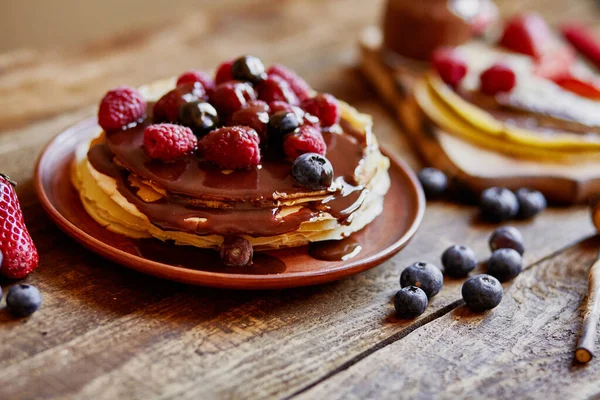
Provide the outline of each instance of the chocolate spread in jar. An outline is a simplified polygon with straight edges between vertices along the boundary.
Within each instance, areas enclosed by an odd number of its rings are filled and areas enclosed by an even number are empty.
[[[479,7],[480,0],[388,0],[383,23],[384,44],[385,48],[405,57],[421,60],[429,60],[430,56],[434,49],[444,46],[458,46],[468,41],[473,36],[473,29],[468,19],[468,9],[475,9],[475,15]]]

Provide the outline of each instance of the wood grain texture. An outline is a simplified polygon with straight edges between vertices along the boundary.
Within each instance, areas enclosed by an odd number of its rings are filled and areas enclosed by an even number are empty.
[[[588,267],[595,260],[600,239],[592,238],[571,249],[524,272],[510,285],[506,287],[504,299],[497,308],[483,314],[473,314],[466,306],[462,306],[382,350],[299,397],[308,399],[315,398],[342,399],[392,398],[400,394],[407,398],[495,398],[499,399],[522,398],[554,399],[563,398],[582,399],[597,398],[600,375],[600,364],[592,363],[585,367],[574,365],[573,353],[582,318],[581,305],[586,293]],[[408,372],[407,365],[413,366],[412,371]]]
[[[356,40],[363,27],[376,23],[382,1],[336,0],[326,2],[314,0],[262,1],[230,10],[216,8],[207,13],[192,12],[182,24],[171,23],[126,37],[118,37],[81,49],[38,53],[26,51],[0,56],[0,167],[20,183],[18,190],[27,223],[41,254],[40,268],[26,280],[41,289],[45,304],[28,320],[13,320],[5,310],[0,310],[0,398],[243,398],[285,397],[304,390],[307,386],[332,379],[337,373],[419,333],[433,342],[438,338],[427,327],[458,305],[460,280],[447,280],[441,293],[433,299],[425,315],[416,321],[399,321],[393,317],[391,299],[398,287],[399,271],[416,260],[438,263],[443,249],[457,242],[471,245],[481,258],[488,256],[487,238],[495,226],[479,223],[476,207],[440,202],[430,203],[421,229],[411,244],[392,260],[364,274],[335,283],[310,288],[265,292],[248,292],[196,288],[152,278],[112,264],[87,251],[61,233],[44,214],[33,193],[31,179],[35,158],[45,143],[60,130],[94,113],[95,104],[106,88],[123,83],[134,85],[177,73],[189,67],[213,68],[218,59],[254,52],[269,62],[276,60],[300,71],[318,90],[329,91],[375,117],[375,134],[416,169],[421,166],[396,124],[355,69],[357,58]],[[531,264],[594,233],[587,208],[577,207],[566,209],[550,209],[532,222],[515,222],[527,241],[526,264]],[[581,15],[590,20],[591,1],[571,5],[555,0],[543,3],[548,15]],[[399,365],[394,373],[428,381],[426,370],[414,374],[422,351],[415,352],[416,362]],[[502,1],[503,10],[534,8],[538,1]],[[514,330],[534,336],[527,327],[505,321],[499,341]],[[477,329],[445,347],[468,352],[468,336],[477,334]],[[564,276],[588,262],[585,256],[573,256]],[[473,391],[486,389],[479,381],[465,380],[462,387]],[[475,355],[445,362],[455,366],[479,360]],[[578,314],[573,312],[564,318],[578,319]],[[529,290],[526,301],[537,293]],[[543,374],[547,385],[554,381]],[[10,282],[0,282],[6,291]],[[545,317],[555,317],[549,308]]]

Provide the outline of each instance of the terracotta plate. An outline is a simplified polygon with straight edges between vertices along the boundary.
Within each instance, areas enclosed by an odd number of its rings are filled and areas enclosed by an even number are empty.
[[[386,197],[383,214],[359,233],[353,235],[352,239],[362,247],[362,251],[348,261],[322,261],[309,256],[307,246],[296,248],[259,253],[255,255],[255,265],[243,268],[228,268],[220,265],[217,252],[164,243],[154,239],[135,240],[110,232],[98,224],[86,213],[70,180],[70,169],[74,155],[74,151],[78,144],[98,134],[99,130],[94,118],[82,122],[64,131],[51,141],[40,156],[35,170],[35,185],[38,196],[47,213],[62,230],[86,247],[111,260],[130,268],[159,277],[198,285],[244,289],[259,289],[292,287],[316,284],[336,280],[371,268],[390,258],[406,245],[416,232],[424,214],[425,200],[419,183],[406,164],[390,153],[385,153],[392,160],[390,172],[392,186]]]

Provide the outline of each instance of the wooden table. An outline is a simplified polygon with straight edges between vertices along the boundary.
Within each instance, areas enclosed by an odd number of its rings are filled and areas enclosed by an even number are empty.
[[[440,202],[429,203],[423,225],[413,242],[391,261],[358,276],[322,286],[291,290],[256,292],[217,290],[166,282],[124,269],[85,250],[58,230],[44,214],[33,193],[32,172],[36,156],[53,135],[82,118],[93,115],[99,99],[107,89],[120,84],[138,85],[194,67],[211,69],[219,60],[248,52],[263,58],[265,62],[282,62],[298,70],[317,89],[330,92],[374,115],[376,132],[385,146],[401,154],[416,170],[421,167],[392,116],[382,107],[357,70],[357,37],[363,28],[378,21],[382,1],[354,0],[257,0],[241,5],[232,0],[221,0],[200,11],[190,11],[187,18],[104,40],[85,47],[42,51],[22,50],[0,55],[0,168],[19,182],[18,191],[28,225],[41,254],[40,268],[26,280],[42,289],[44,304],[31,319],[13,320],[4,309],[0,313],[0,398],[103,398],[107,399],[162,398],[440,398],[587,398],[600,396],[600,360],[583,367],[573,365],[573,352],[581,320],[581,304],[585,297],[587,269],[600,246],[586,207],[551,209],[532,222],[515,223],[527,239],[526,269],[517,279],[505,285],[505,298],[498,308],[482,315],[468,312],[460,297],[461,280],[448,279],[425,313],[415,321],[399,321],[393,315],[392,297],[402,268],[417,260],[439,263],[441,252],[452,243],[470,244],[482,258],[488,254],[487,239],[494,226],[478,223],[476,207]],[[594,2],[504,0],[500,5],[504,14],[539,7],[552,23],[571,16],[592,24],[598,16]]]

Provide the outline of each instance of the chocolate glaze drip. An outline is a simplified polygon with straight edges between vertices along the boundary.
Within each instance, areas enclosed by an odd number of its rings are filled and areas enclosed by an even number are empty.
[[[277,194],[304,196],[311,193],[296,183],[290,175],[291,163],[283,159],[265,156],[259,168],[224,173],[219,168],[195,155],[190,155],[172,163],[163,163],[149,158],[142,149],[144,128],[150,124],[150,117],[136,126],[124,130],[105,134],[105,142],[94,146],[88,151],[88,160],[96,170],[115,179],[120,193],[155,225],[164,230],[182,231],[200,235],[249,235],[255,237],[274,236],[298,230],[301,224],[314,218],[322,211],[328,212],[342,223],[350,223],[352,215],[363,203],[367,190],[356,183],[355,170],[362,163],[368,143],[356,139],[365,136],[350,129],[347,123],[342,124],[347,134],[323,133],[328,147],[327,156],[334,168],[335,178],[342,186],[342,190],[334,191],[323,201],[307,202],[301,210],[282,218],[278,216]],[[129,179],[130,174],[152,182],[167,192],[166,196],[154,202],[147,202],[138,197],[136,187],[131,186]],[[197,199],[221,201],[220,208],[206,207],[193,202]]]
[[[362,251],[362,247],[358,241],[352,236],[338,241],[334,240],[311,243],[309,246],[309,254],[316,259],[326,261],[346,261],[356,256]]]

